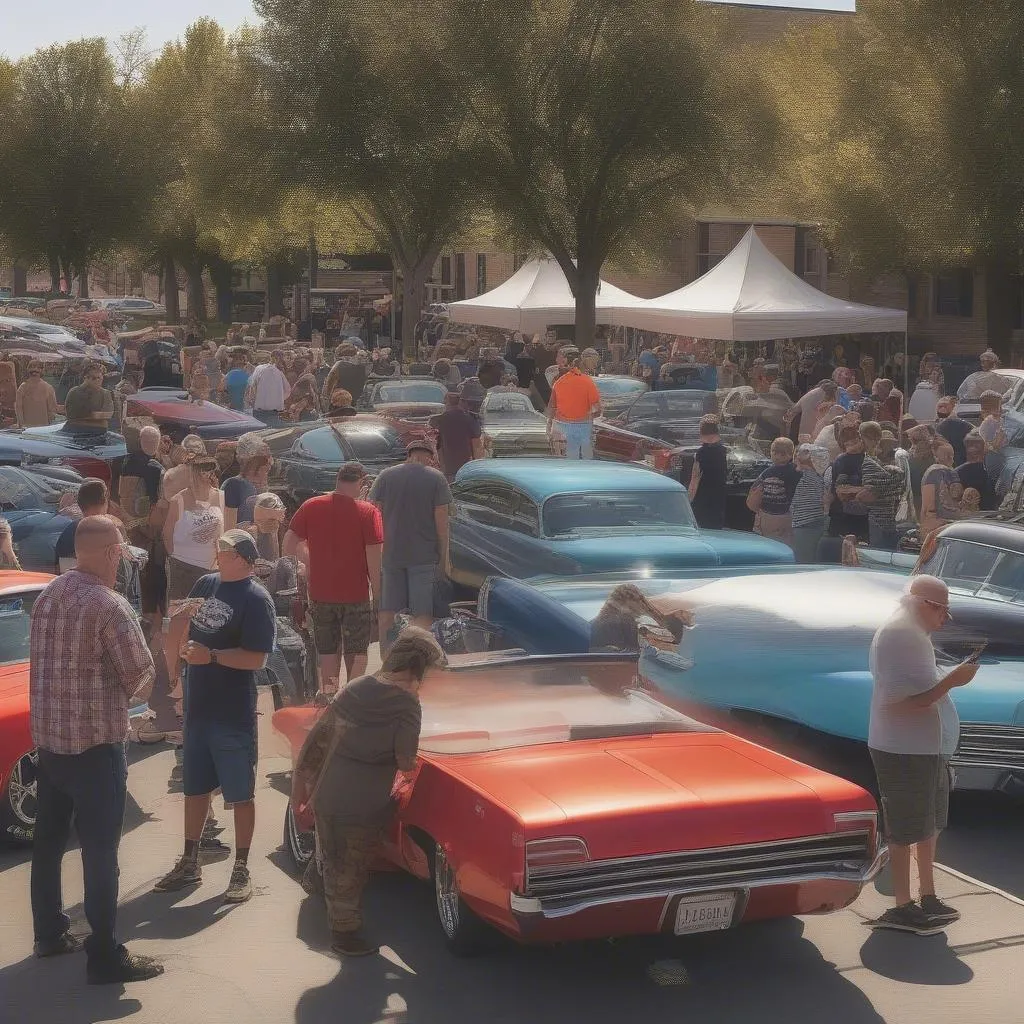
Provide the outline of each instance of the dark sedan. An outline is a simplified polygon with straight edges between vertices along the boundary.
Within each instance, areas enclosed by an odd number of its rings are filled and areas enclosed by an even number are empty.
[[[0,431],[0,465],[16,465],[38,463],[69,466],[84,476],[98,477],[110,484],[118,473],[121,461],[128,452],[122,435],[110,431],[78,427],[65,423],[47,426]]]
[[[14,549],[24,569],[32,571],[53,572],[56,565],[56,544],[61,534],[71,520],[57,511],[61,497],[68,492],[75,493],[82,478],[59,479],[17,467],[0,465],[0,514],[11,526]]]
[[[126,404],[126,415],[130,417],[142,416],[152,418],[162,431],[179,440],[187,434],[194,433],[201,437],[211,450],[222,440],[233,440],[250,431],[264,430],[265,424],[251,416],[205,401],[192,401],[186,392],[177,389],[155,388],[144,388],[129,398]]]
[[[624,413],[637,398],[651,390],[646,382],[632,376],[603,374],[593,378],[600,395],[604,417],[613,417]]]
[[[362,463],[372,477],[389,466],[405,461],[406,455],[405,442],[397,429],[374,418],[353,417],[324,424],[303,424],[277,431],[269,431],[264,434],[275,458],[268,484],[269,489],[279,494],[293,509],[308,497],[334,490],[338,470],[343,463],[353,460]]]

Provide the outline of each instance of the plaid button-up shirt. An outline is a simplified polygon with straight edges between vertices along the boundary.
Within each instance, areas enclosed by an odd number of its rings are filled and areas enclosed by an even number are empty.
[[[32,738],[36,746],[59,754],[77,754],[99,744],[123,742],[129,734],[128,707],[147,698],[155,677],[155,667],[136,615],[127,602],[90,573],[74,569],[48,584],[33,606],[30,636],[30,702]]]

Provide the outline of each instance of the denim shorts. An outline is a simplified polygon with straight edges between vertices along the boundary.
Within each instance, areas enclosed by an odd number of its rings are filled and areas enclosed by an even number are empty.
[[[408,611],[414,616],[434,616],[434,587],[438,572],[438,565],[433,563],[400,568],[383,567],[382,572],[382,591],[380,607],[383,611],[394,612]]]
[[[210,721],[187,721],[183,733],[183,748],[182,771],[183,792],[186,797],[206,795],[220,788],[226,803],[245,803],[254,798],[257,753],[255,725],[251,731],[234,725]]]

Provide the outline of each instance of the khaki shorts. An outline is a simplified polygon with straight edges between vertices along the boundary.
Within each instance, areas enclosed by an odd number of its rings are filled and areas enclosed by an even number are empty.
[[[947,827],[949,796],[951,785],[951,771],[947,761],[938,755],[897,754],[869,748],[879,787],[886,836],[891,843],[902,846],[914,845],[930,838]]]
[[[310,602],[310,616],[312,621],[315,646],[319,655],[330,655],[338,653],[353,655],[366,653],[371,639],[372,621],[372,608],[370,602],[346,603],[314,602]]]

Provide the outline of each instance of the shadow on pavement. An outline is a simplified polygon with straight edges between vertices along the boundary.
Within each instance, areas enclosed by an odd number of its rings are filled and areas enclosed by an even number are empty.
[[[367,895],[366,934],[393,950],[402,967],[383,956],[343,962],[329,984],[307,990],[296,1005],[295,1024],[327,1024],[335,1021],[342,1006],[346,1024],[374,1024],[382,1020],[478,1022],[485,1001],[491,1021],[563,1024],[566,1019],[602,1021],[639,1019],[686,1010],[688,1020],[758,1020],[763,1024],[818,1020],[826,1008],[830,1024],[883,1024],[867,997],[803,938],[803,922],[791,919],[684,939],[654,937],[542,947],[522,947],[510,942],[500,943],[494,952],[471,960],[454,958],[444,946],[430,890],[409,877],[386,876],[375,879]],[[302,903],[296,932],[313,949],[327,950],[330,936],[322,903],[309,897]]]
[[[17,1024],[89,1024],[128,1018],[142,1010],[140,999],[128,997],[124,986],[87,986],[85,977],[86,961],[84,954],[78,953],[45,961],[45,975],[41,973],[40,962],[30,958],[0,971],[0,990],[5,1019]]]
[[[1024,847],[1024,818],[1021,801],[999,793],[954,793],[951,802],[949,826],[939,838],[938,861],[1024,900],[1024,872],[1021,868],[1020,852]]]
[[[908,984],[940,986],[964,985],[974,978],[974,970],[949,947],[945,934],[922,937],[909,934],[878,930],[872,932],[860,949],[863,966],[877,975]]]

